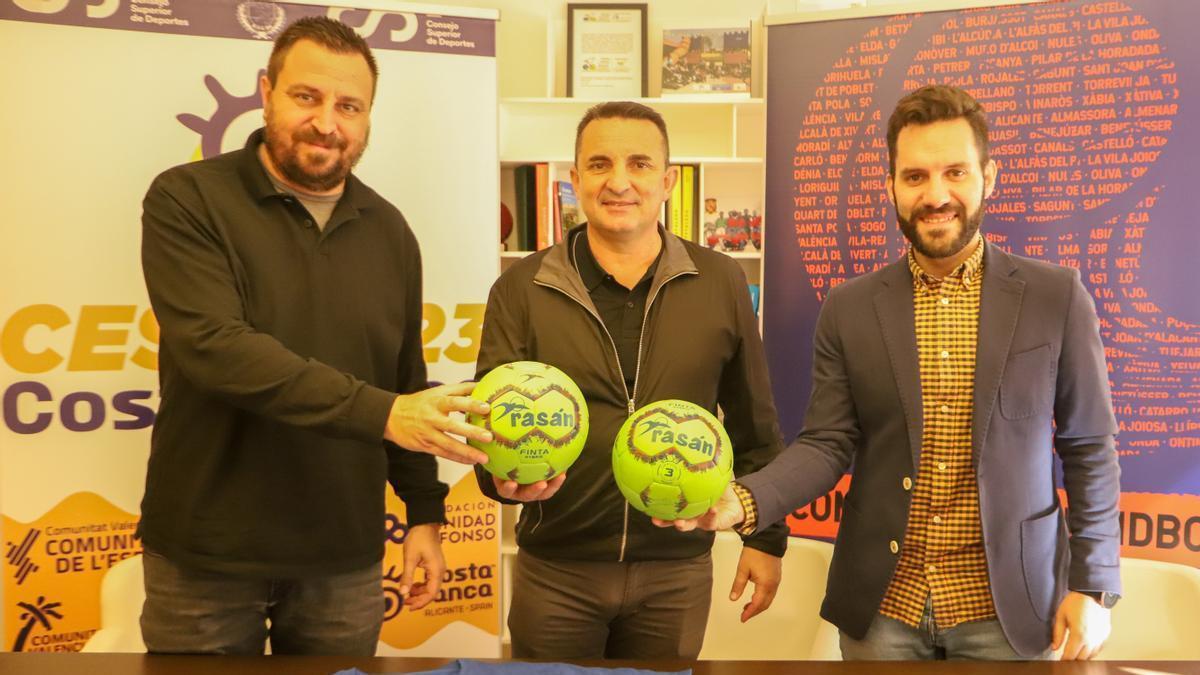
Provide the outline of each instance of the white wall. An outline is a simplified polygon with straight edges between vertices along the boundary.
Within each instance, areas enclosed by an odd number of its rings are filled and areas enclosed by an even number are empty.
[[[497,54],[499,70],[499,95],[503,98],[565,96],[566,14],[567,0],[440,0],[439,5],[500,9],[500,19],[497,40]],[[740,21],[753,19],[752,49],[754,53],[753,96],[763,96],[764,33],[761,20],[764,15],[828,12],[835,13],[845,9],[886,8],[892,5],[914,6],[913,0],[646,0],[649,7],[647,44],[650,96],[657,96],[660,85],[660,57],[658,46],[664,25],[684,27],[690,23],[699,27],[717,22],[732,25]],[[960,0],[959,5],[1000,5],[1031,0]],[[946,0],[936,0],[929,5],[945,4]]]
[[[565,96],[566,12],[567,0],[443,0],[439,5],[496,8],[501,11],[497,49],[500,97]],[[755,96],[760,96],[758,66],[762,63],[759,21],[768,0],[649,0],[647,47],[650,95],[656,95],[659,88],[660,68],[659,42],[664,24],[679,27],[711,25],[713,21],[734,25],[754,19]],[[548,84],[547,73],[553,73],[553,84]]]

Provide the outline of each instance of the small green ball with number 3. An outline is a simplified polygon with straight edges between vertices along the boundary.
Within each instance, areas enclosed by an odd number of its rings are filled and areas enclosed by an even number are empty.
[[[709,411],[696,404],[681,400],[664,400],[649,404],[635,411],[621,427],[615,438],[612,457],[614,477],[619,489],[633,507],[645,514],[665,520],[688,519],[702,515],[720,498],[733,477],[733,452],[731,442],[723,426]]]

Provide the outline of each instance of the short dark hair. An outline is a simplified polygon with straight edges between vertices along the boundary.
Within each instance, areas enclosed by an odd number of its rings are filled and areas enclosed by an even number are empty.
[[[375,87],[378,77],[378,68],[377,63],[365,39],[345,23],[322,16],[311,16],[301,18],[288,25],[276,39],[269,59],[267,71],[268,82],[274,87],[287,55],[293,45],[301,40],[309,40],[331,51],[341,54],[350,54],[357,53],[363,56],[372,75],[372,100],[374,97]]]
[[[588,109],[578,125],[575,142],[574,162],[578,159],[583,131],[590,122],[600,119],[623,119],[644,120],[652,122],[659,130],[663,138],[664,156],[664,162],[669,165],[669,141],[666,123],[660,113],[645,105],[636,102],[626,101],[611,101],[595,105]]]
[[[898,136],[901,130],[908,125],[925,125],[935,122],[962,118],[967,120],[973,131],[982,167],[989,161],[988,126],[985,113],[979,103],[966,91],[949,85],[935,84],[922,87],[903,97],[897,104],[888,121],[887,138],[889,157],[889,173],[894,174]]]

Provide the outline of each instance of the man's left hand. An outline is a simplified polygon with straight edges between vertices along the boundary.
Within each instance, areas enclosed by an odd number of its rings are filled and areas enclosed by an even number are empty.
[[[709,531],[716,531],[733,528],[745,520],[746,514],[732,486],[729,485],[713,507],[703,514],[693,519],[665,520],[652,517],[652,523],[659,527],[673,527],[682,532],[688,532],[698,528]]]
[[[440,524],[432,523],[412,526],[406,535],[403,546],[404,558],[404,569],[400,584],[400,593],[405,599],[405,604],[409,609],[416,610],[423,608],[436,597],[446,567],[440,543]],[[423,581],[415,582],[415,571],[418,567],[424,571]]]
[[[1103,607],[1091,597],[1078,592],[1071,591],[1065,596],[1056,613],[1053,629],[1052,649],[1057,650],[1063,646],[1061,660],[1090,660],[1098,654],[1111,631],[1111,623],[1110,610]]]
[[[737,601],[742,596],[748,581],[755,583],[751,601],[744,606],[741,617],[743,623],[765,610],[772,604],[782,577],[782,559],[755,549],[743,546],[730,596],[730,601]]]

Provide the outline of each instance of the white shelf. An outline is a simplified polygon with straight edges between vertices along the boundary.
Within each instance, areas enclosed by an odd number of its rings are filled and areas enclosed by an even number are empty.
[[[656,108],[663,106],[715,106],[749,108],[762,108],[765,104],[764,98],[721,98],[719,94],[709,98],[691,96],[629,99]],[[570,97],[511,97],[500,99],[500,105],[535,105],[578,106],[585,109],[599,103],[606,102],[606,99],[593,99]]]
[[[519,158],[507,158],[501,157],[500,161],[503,168],[512,168],[523,165],[540,163],[555,164],[572,164],[573,158],[562,156],[545,156],[537,157],[523,156]]]
[[[736,157],[720,156],[698,157],[681,156],[671,158],[671,164],[696,164],[719,165],[744,165],[748,166],[761,165],[766,161],[763,157]]]
[[[763,99],[709,100],[663,98],[637,99],[662,114],[669,130],[673,161],[677,163],[762,165],[765,154],[765,104]],[[584,114],[597,101],[558,97],[552,98],[502,98],[499,107],[501,137],[500,156],[503,163],[543,161],[549,163],[570,163],[573,159],[572,150],[577,124]]]
[[[634,99],[661,112],[669,130],[672,165],[698,165],[698,209],[703,209],[704,199],[717,198],[717,210],[750,209],[762,213],[765,160],[765,101],[761,98],[738,98],[689,96]],[[499,109],[500,125],[501,195],[513,208],[516,166],[546,163],[551,181],[569,180],[569,170],[574,161],[573,151],[576,128],[585,111],[598,101],[576,98],[554,97],[501,98]],[[761,283],[762,254],[754,249],[721,253],[736,259],[746,272],[751,283]],[[526,251],[506,251],[501,254],[502,268],[527,255]],[[702,216],[698,225],[702,234],[704,226]]]
[[[762,165],[766,160],[762,157],[694,156],[679,156],[670,158],[672,164],[740,165],[749,166]],[[573,164],[574,158],[562,156],[551,156],[535,157],[523,156],[519,158],[501,158],[501,166],[506,167],[513,167],[521,165],[538,163],[559,164]]]
[[[734,259],[755,260],[761,259],[763,253],[759,250],[747,251],[726,251],[718,249],[710,249],[724,254]],[[521,259],[537,251],[501,251],[500,255],[502,259]]]

